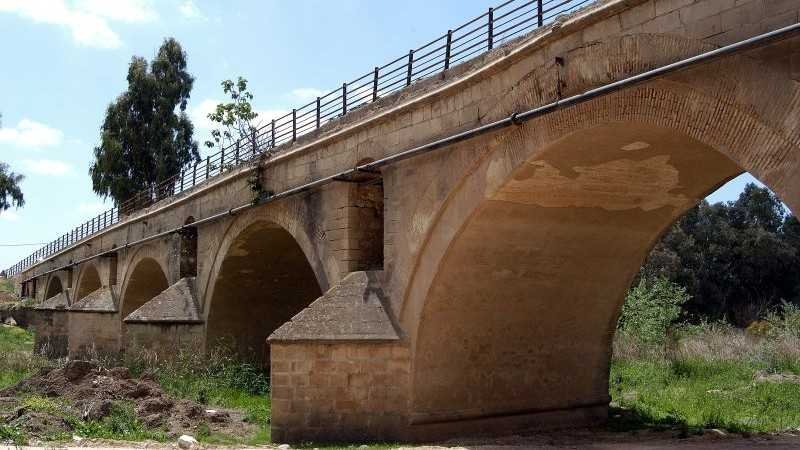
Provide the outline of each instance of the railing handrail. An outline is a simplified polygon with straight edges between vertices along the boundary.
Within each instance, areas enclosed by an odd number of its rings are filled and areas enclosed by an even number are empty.
[[[310,102],[256,128],[252,135],[233,142],[201,160],[181,168],[177,174],[149,188],[135,194],[129,199],[89,220],[44,246],[5,271],[9,277],[21,272],[44,259],[119,222],[120,218],[192,188],[198,184],[255,158],[279,145],[295,141],[300,136],[320,128],[325,124],[376,100],[406,87],[413,83],[449,69],[453,65],[478,56],[528,31],[542,26],[558,15],[573,11],[594,0],[508,0],[434,39],[383,65],[375,66],[373,70],[348,82]],[[471,26],[485,18],[481,25]]]

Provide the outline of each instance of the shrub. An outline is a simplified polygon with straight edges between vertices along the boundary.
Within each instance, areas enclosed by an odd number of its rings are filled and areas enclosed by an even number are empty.
[[[787,302],[784,300],[779,308],[768,313],[765,319],[770,325],[769,337],[776,337],[785,336],[789,337],[800,338],[800,306]]]
[[[618,325],[621,332],[637,339],[646,344],[662,344],[666,342],[668,328],[681,316],[681,306],[691,297],[686,293],[686,289],[662,277],[648,279],[644,277],[627,293]]]

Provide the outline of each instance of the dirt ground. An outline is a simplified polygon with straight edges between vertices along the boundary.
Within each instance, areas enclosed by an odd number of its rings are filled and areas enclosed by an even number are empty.
[[[88,420],[99,420],[110,415],[115,402],[128,402],[133,405],[136,416],[149,427],[161,427],[166,428],[168,436],[176,436],[196,430],[203,423],[212,431],[228,434],[238,434],[252,431],[255,425],[244,422],[241,412],[206,408],[192,401],[175,399],[166,394],[151,376],[146,375],[133,379],[126,368],[104,369],[85,361],[71,361],[64,368],[46,369],[12,387],[0,391],[0,423],[5,423],[19,427],[32,437],[45,437],[52,433],[72,431],[70,424],[65,420],[65,415]],[[24,399],[32,394],[61,401],[65,410],[43,411],[24,405]]]
[[[669,450],[673,449],[690,450],[728,450],[764,449],[779,450],[800,449],[800,434],[763,435],[746,437],[729,434],[722,435],[710,430],[703,435],[681,438],[670,432],[659,432],[613,433],[590,431],[571,430],[557,434],[542,434],[523,436],[511,436],[500,438],[450,441],[437,445],[422,445],[418,446],[402,445],[393,448],[405,450],[505,450],[540,449],[555,450],[578,449],[601,450]],[[175,449],[177,445],[151,442],[133,443],[123,443],[99,440],[86,440],[82,442],[53,447],[21,447],[32,450],[49,450],[61,448],[71,450],[86,448],[93,450],[105,449],[126,450],[136,450],[147,449],[158,450]],[[278,449],[277,444],[260,447],[242,447],[202,446],[205,450],[242,449]],[[0,450],[16,450],[20,447],[0,446]],[[371,446],[354,445],[349,447],[361,450]],[[381,450],[387,446],[381,445]]]

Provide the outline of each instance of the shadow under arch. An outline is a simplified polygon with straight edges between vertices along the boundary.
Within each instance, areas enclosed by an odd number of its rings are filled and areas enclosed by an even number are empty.
[[[168,281],[165,273],[158,261],[151,257],[143,257],[133,265],[128,276],[126,276],[125,283],[125,287],[120,296],[120,307],[121,319],[123,319],[169,287]]]
[[[237,233],[228,247],[220,250],[216,276],[207,296],[210,300],[206,306],[206,341],[209,348],[219,344],[228,345],[242,358],[269,364],[269,357],[266,339],[272,332],[320,296],[322,291],[315,272],[295,237],[281,226],[267,220],[256,220]]]
[[[102,287],[99,271],[95,265],[87,262],[81,269],[81,273],[78,279],[77,287],[73,301],[74,303],[82,299],[91,293]]]
[[[45,293],[44,299],[46,300],[51,298],[59,294],[64,291],[61,280],[57,275],[51,275]]]
[[[581,410],[578,417],[598,419],[606,414],[608,402],[608,379],[612,340],[625,291],[654,243],[685,212],[705,196],[746,169],[711,146],[671,128],[634,121],[610,121],[581,128],[536,149],[527,149],[522,159],[510,162],[507,155],[491,154],[465,184],[457,187],[468,197],[451,194],[443,209],[458,210],[462,217],[443,247],[423,296],[417,298],[417,308],[405,305],[404,323],[412,324],[412,414],[419,423],[515,416],[566,410]],[[534,145],[523,137],[522,145]]]

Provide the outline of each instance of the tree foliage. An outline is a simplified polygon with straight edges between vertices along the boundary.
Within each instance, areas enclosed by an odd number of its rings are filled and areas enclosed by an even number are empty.
[[[194,128],[186,112],[187,105],[194,79],[187,71],[187,58],[179,43],[173,37],[164,40],[151,64],[142,57],[133,56],[129,66],[127,78],[128,89],[108,106],[101,130],[100,144],[94,150],[95,160],[90,169],[94,191],[98,194],[111,197],[119,204],[139,191],[149,189],[173,176],[187,163],[199,160],[198,145],[193,139]]]
[[[685,288],[663,277],[649,278],[642,277],[636,285],[628,291],[618,324],[618,326],[623,332],[634,336],[644,343],[659,344],[664,343],[669,326],[679,319],[682,313],[681,306],[690,299]]]
[[[10,208],[11,206],[20,207],[24,205],[24,197],[19,185],[24,178],[24,176],[10,171],[9,165],[0,162],[0,211],[4,211]]]
[[[257,131],[257,126],[254,122],[258,115],[253,109],[251,102],[254,97],[247,87],[247,80],[239,76],[235,83],[229,79],[222,81],[221,85],[224,93],[230,97],[230,102],[218,104],[214,112],[208,114],[208,119],[222,126],[211,131],[212,139],[205,142],[206,146],[210,148],[215,146],[223,148],[238,140],[243,140],[250,143],[254,149],[258,147],[254,133]]]
[[[664,277],[686,288],[691,297],[685,307],[690,316],[696,319],[704,318],[714,320],[726,319],[742,326],[765,315],[767,311],[780,305],[783,300],[798,302],[800,291],[800,224],[794,216],[788,214],[779,199],[767,189],[749,183],[736,201],[724,203],[710,204],[704,201],[690,211],[664,235],[651,252],[641,270],[643,278]]]

